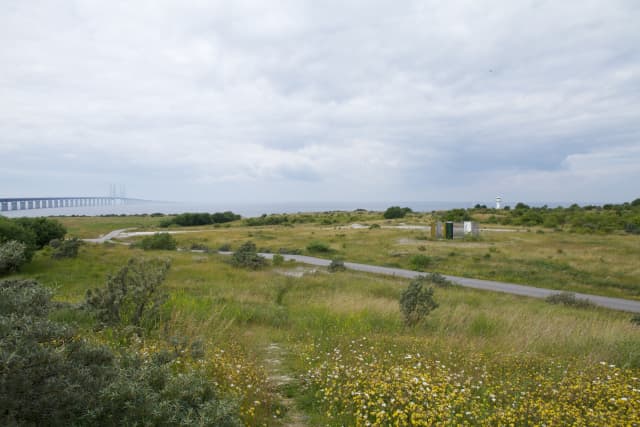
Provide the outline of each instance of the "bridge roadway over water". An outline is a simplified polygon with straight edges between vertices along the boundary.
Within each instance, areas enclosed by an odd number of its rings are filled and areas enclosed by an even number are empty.
[[[84,196],[78,197],[32,197],[0,198],[0,212],[34,209],[60,208],[69,207],[94,206],[129,204],[142,200],[122,197],[85,196]]]

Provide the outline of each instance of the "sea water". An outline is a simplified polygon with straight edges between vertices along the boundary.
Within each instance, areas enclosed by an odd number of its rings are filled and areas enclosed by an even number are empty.
[[[357,209],[364,209],[374,211],[382,211],[391,206],[408,207],[417,212],[430,212],[436,210],[445,210],[457,208],[469,208],[474,206],[476,202],[426,202],[412,201],[342,202],[296,202],[264,203],[214,202],[204,203],[182,202],[165,202],[142,201],[123,204],[96,206],[84,206],[57,208],[33,209],[0,212],[0,214],[8,217],[61,216],[136,215],[157,213],[168,214],[174,214],[188,212],[216,212],[231,211],[244,217],[254,217],[264,214],[338,211],[353,211]]]

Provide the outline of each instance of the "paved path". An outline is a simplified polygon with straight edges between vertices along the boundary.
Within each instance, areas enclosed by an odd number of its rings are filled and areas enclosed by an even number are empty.
[[[557,290],[547,289],[509,283],[444,275],[446,278],[462,286],[479,289],[537,298],[544,298],[561,292]],[[640,313],[640,301],[578,293],[574,293],[577,298],[588,300],[596,305],[615,310],[636,313]],[[414,278],[424,273],[403,269],[386,267],[364,264],[345,262],[345,267],[354,270],[377,274],[396,276],[406,278]],[[320,266],[328,266],[331,262],[330,260],[302,255],[293,255],[283,254],[284,260],[292,260],[303,263]],[[124,237],[142,234],[154,234],[154,232],[125,233],[127,229],[120,229],[111,232],[96,239],[84,239],[85,242],[102,243],[119,236]],[[262,256],[271,259],[273,254],[262,253]],[[228,256],[232,252],[219,252]]]
[[[501,292],[518,295],[537,298],[545,298],[551,295],[559,293],[561,291],[509,283],[444,275],[448,279],[462,286],[478,289]],[[576,298],[585,299],[599,306],[620,311],[640,313],[640,301],[629,300],[620,298],[615,298],[579,293],[575,293]],[[424,273],[405,269],[385,267],[364,264],[345,262],[344,265],[349,269],[371,273],[395,276],[406,278],[414,278]],[[308,256],[298,255],[283,255],[285,260],[292,260],[303,263],[321,266],[327,266],[332,262],[329,260]],[[260,254],[268,258],[272,258],[273,254]]]
[[[103,243],[111,240],[117,238],[126,238],[136,236],[146,236],[153,235],[159,233],[177,234],[190,233],[200,232],[209,230],[189,230],[167,231],[154,231],[132,232],[128,232],[128,230],[133,230],[133,228],[127,228],[115,230],[109,233],[98,238],[92,239],[82,239],[83,241],[93,243]]]
[[[92,239],[82,239],[83,241],[93,243],[103,243],[110,240],[118,237],[127,230],[129,230],[129,228],[125,228],[127,229],[120,229],[112,231],[109,233],[98,238]]]

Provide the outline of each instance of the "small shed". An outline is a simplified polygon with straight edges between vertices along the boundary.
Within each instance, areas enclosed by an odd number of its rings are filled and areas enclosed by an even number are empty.
[[[466,221],[457,223],[451,222],[445,223],[438,221],[431,225],[431,237],[434,239],[441,239],[445,238],[450,239],[461,238],[468,235],[475,236],[479,236],[479,223],[472,221]]]

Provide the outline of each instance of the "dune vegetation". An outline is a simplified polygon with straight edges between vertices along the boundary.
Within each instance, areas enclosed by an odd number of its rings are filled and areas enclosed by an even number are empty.
[[[147,367],[151,379],[161,371],[166,385],[160,388],[145,377],[132,377],[125,363],[113,362],[118,369],[108,391],[99,392],[110,405],[99,406],[103,412],[84,415],[85,425],[99,416],[117,416],[108,409],[126,400],[125,381],[146,385],[147,394],[129,396],[175,408],[193,425],[237,425],[500,425],[632,425],[640,423],[640,329],[631,314],[598,308],[551,304],[545,301],[433,283],[434,309],[412,325],[406,322],[398,304],[409,280],[350,271],[304,266],[289,262],[259,262],[255,269],[231,264],[229,256],[216,253],[218,249],[254,248],[260,251],[310,254],[327,258],[410,268],[413,255],[425,256],[424,270],[471,277],[483,277],[558,289],[639,298],[640,237],[631,233],[585,234],[541,228],[514,228],[510,231],[483,231],[478,238],[449,241],[431,240],[428,231],[420,228],[397,228],[401,224],[426,226],[433,215],[409,213],[402,219],[384,220],[379,212],[345,212],[299,216],[299,220],[267,225],[250,225],[243,220],[188,228],[196,233],[174,234],[179,251],[155,250],[115,243],[81,246],[76,258],[54,258],[50,247],[38,250],[30,263],[5,278],[35,280],[54,293],[48,319],[74,329],[69,339],[43,343],[61,353],[75,341],[105,347]],[[131,259],[161,259],[169,265],[161,287],[164,296],[151,322],[105,323],[87,304],[88,289],[104,289]],[[125,217],[121,218],[60,218],[70,236],[95,237],[117,228],[137,227],[155,231],[162,217]],[[181,375],[185,395],[176,395],[174,375]],[[150,415],[129,411],[127,421]],[[142,240],[143,236],[126,239],[123,244]],[[169,231],[180,231],[183,227],[172,225]],[[195,374],[206,383],[194,383]]]

